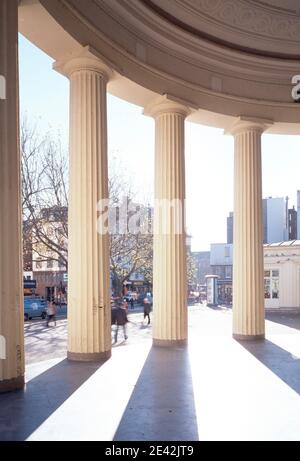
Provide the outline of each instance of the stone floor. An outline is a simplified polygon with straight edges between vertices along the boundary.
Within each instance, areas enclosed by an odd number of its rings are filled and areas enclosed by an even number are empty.
[[[0,396],[0,440],[86,440],[123,441],[258,440],[300,440],[300,315],[269,314],[266,324],[268,337],[265,341],[240,343],[231,339],[231,309],[213,309],[202,306],[189,307],[189,344],[187,348],[165,349],[151,347],[151,326],[142,325],[142,313],[130,314],[129,340],[123,343],[121,336],[113,351],[112,359],[102,365],[92,364],[70,363],[65,358],[66,320],[60,320],[56,328],[45,329],[43,322],[34,322],[26,325],[26,347],[28,360],[25,391]]]

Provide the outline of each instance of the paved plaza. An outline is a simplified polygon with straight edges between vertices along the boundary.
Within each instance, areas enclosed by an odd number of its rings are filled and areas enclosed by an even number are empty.
[[[112,358],[103,364],[67,362],[66,357],[66,319],[59,319],[56,328],[45,328],[45,322],[38,321],[28,322],[25,327],[27,360],[26,378],[27,384],[24,391],[0,396],[0,440],[105,440],[127,441],[256,440],[300,440],[300,314],[267,314],[267,339],[263,341],[239,343],[231,338],[231,326],[232,314],[230,309],[210,309],[204,306],[189,307],[189,343],[187,348],[167,348],[151,347],[151,326],[141,324],[144,318],[141,312],[130,313],[129,338],[125,343],[120,333],[119,341],[112,351]]]

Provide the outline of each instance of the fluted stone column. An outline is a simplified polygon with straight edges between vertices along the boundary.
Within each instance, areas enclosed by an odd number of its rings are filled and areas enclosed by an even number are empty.
[[[111,71],[85,48],[81,55],[65,63],[56,63],[54,67],[59,71],[68,76],[70,80],[70,179],[69,220],[68,295],[68,358],[72,360],[87,361],[101,361],[111,357],[111,320],[109,258],[109,235],[98,232],[97,223],[99,202],[108,199],[107,131],[106,85]]]
[[[166,96],[158,98],[155,102],[145,109],[145,114],[155,117],[155,197],[154,220],[154,242],[153,287],[154,312],[153,329],[153,345],[168,346],[185,344],[187,340],[187,289],[186,256],[185,209],[185,166],[184,143],[184,121],[190,111],[188,107],[180,103],[171,100]]]
[[[268,122],[263,120],[255,120],[240,118],[234,125],[230,133],[234,135],[235,148],[234,159],[234,251],[233,274],[233,337],[238,340],[263,339],[265,334],[264,285],[263,240],[262,184],[261,149],[261,137],[263,132],[268,126]]]
[[[20,158],[19,148],[18,115],[18,25],[17,0],[0,0],[0,83],[2,87],[0,103],[0,392],[22,388],[24,384],[24,330],[23,325],[24,315],[23,308],[21,231]],[[6,89],[3,87],[5,81]]]

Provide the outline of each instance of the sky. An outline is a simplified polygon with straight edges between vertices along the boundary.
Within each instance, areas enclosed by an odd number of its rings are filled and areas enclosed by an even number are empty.
[[[224,135],[222,130],[186,122],[186,183],[187,231],[192,237],[192,250],[197,251],[209,250],[211,243],[226,243],[226,218],[233,209],[233,137]],[[41,132],[50,132],[61,137],[63,143],[68,149],[69,117],[69,80],[51,69],[53,60],[20,35],[19,39],[20,81],[20,104],[21,118],[26,116],[30,123],[37,125]],[[108,153],[110,162],[116,162],[121,174],[132,181],[137,201],[150,201],[153,197],[154,173],[154,120],[141,114],[144,109],[108,94]],[[296,206],[296,192],[300,187],[300,136],[265,135],[262,139],[263,197],[289,197],[289,207]]]

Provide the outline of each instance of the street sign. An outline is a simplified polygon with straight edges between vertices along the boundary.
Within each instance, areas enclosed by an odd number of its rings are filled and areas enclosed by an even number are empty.
[[[24,280],[24,289],[36,289],[36,280]]]

